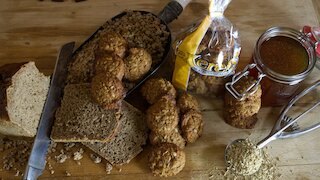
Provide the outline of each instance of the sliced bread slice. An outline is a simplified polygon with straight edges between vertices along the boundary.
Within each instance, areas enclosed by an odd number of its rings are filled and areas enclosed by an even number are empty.
[[[85,145],[96,153],[103,157],[113,165],[122,165],[128,163],[142,151],[142,146],[145,145],[148,137],[148,129],[145,120],[145,115],[129,104],[123,101],[121,109],[120,125],[118,134],[114,137],[112,141],[105,143],[91,142],[93,143],[82,143]]]
[[[7,135],[20,136],[32,137],[36,135],[38,125],[43,108],[47,95],[49,87],[50,81],[50,77],[46,76],[39,72],[33,61],[28,63],[22,63],[12,64],[6,65],[0,68],[0,92],[1,96],[0,111],[0,133]]]
[[[64,91],[64,95],[61,103],[61,107],[57,110],[55,118],[54,124],[51,135],[52,140],[59,142],[88,142],[92,141],[97,142],[106,142],[110,140],[114,135],[118,127],[119,123],[120,113],[116,110],[107,110],[100,107],[91,100],[90,84],[74,84],[66,85]]]

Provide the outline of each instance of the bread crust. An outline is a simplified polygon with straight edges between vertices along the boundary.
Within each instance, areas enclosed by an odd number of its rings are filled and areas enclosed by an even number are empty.
[[[185,158],[185,154],[177,145],[170,143],[162,143],[153,147],[149,155],[149,165],[152,172],[154,176],[166,177],[175,175],[177,174],[184,168],[186,159]]]
[[[21,63],[17,63],[7,64],[0,67],[0,120],[7,121],[9,121],[9,118],[8,113],[6,109],[7,103],[7,94],[6,90],[11,84],[12,77],[22,66],[23,65],[27,63],[28,62],[23,62]]]

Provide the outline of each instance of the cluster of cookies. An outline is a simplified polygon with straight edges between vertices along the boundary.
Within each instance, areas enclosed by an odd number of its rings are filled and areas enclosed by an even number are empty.
[[[254,127],[258,119],[257,114],[261,106],[261,99],[262,91],[260,86],[259,84],[257,91],[251,95],[246,97],[241,101],[239,101],[233,97],[230,93],[226,92],[225,97],[225,107],[224,109],[225,121],[232,126],[239,128],[246,129],[250,129]],[[235,89],[240,93],[242,93],[254,83],[254,78],[250,76],[240,79],[235,85]]]
[[[147,100],[150,105],[146,113],[147,115],[147,124],[151,132],[149,136],[150,142],[153,146],[149,156],[149,162],[150,168],[154,175],[165,177],[174,175],[180,172],[184,168],[185,162],[185,154],[183,150],[186,144],[186,142],[191,143],[195,142],[201,135],[203,130],[203,124],[202,115],[198,103],[194,97],[186,93],[182,93],[176,101],[177,93],[171,82],[161,78],[149,79],[142,87],[141,90],[143,97]]]
[[[137,81],[143,77],[150,69],[152,64],[152,57],[145,49],[141,48],[132,48],[128,49],[128,46],[126,41],[123,37],[118,34],[114,32],[107,32],[102,35],[100,39],[95,53],[94,76],[91,83],[91,88],[92,96],[93,100],[101,106],[108,109],[116,109],[120,107],[121,100],[125,97],[125,90],[124,86],[122,82],[123,78],[131,82]]]

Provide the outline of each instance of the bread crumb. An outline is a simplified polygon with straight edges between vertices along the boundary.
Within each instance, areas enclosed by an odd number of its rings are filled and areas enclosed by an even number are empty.
[[[54,169],[53,168],[50,162],[47,163],[48,167],[48,168],[50,171]]]
[[[96,164],[100,163],[101,161],[101,159],[98,155],[94,154],[90,154],[90,157],[92,161]]]
[[[12,169],[17,170],[16,166],[24,166],[28,161],[29,155],[31,151],[31,147],[32,143],[29,142],[24,140],[14,140],[6,139],[6,138],[2,140],[1,146],[2,151],[6,151],[7,153],[4,154],[2,160],[3,158],[3,165],[2,169],[6,170],[10,170]]]
[[[52,153],[56,152],[57,143],[56,143],[53,141],[51,141],[49,146],[48,149],[48,153]]]
[[[75,146],[75,143],[65,143],[64,145],[64,149],[67,151],[69,151],[71,148]]]
[[[65,171],[66,175],[66,176],[70,177],[71,175],[71,173],[67,171]]]
[[[20,172],[21,171],[17,170],[15,175],[13,176],[19,176]]]
[[[106,170],[107,174],[110,174],[113,168],[113,166],[109,163],[107,161],[106,166]]]
[[[57,156],[55,156],[56,161],[59,163],[64,163],[68,158],[69,157],[65,154],[62,153]]]
[[[83,155],[82,155],[84,152],[82,148],[80,148],[80,150],[74,153],[74,155],[73,159],[76,161],[78,161],[82,159],[83,157]]]

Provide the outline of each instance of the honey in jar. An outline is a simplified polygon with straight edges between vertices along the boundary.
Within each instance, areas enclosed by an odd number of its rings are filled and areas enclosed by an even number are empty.
[[[309,56],[306,50],[301,43],[291,38],[283,36],[275,36],[263,42],[260,48],[260,55],[261,59],[266,66],[277,73],[289,76],[299,74],[303,72],[307,69]]]
[[[311,72],[315,64],[316,59],[313,45],[309,40],[307,36],[300,32],[290,28],[275,27],[268,30],[260,37],[256,45],[253,57],[254,63],[256,63],[258,71],[259,71],[267,76],[261,80],[261,84],[263,92],[262,97],[262,104],[265,106],[274,106],[283,105],[287,103],[297,90],[300,84]]]

